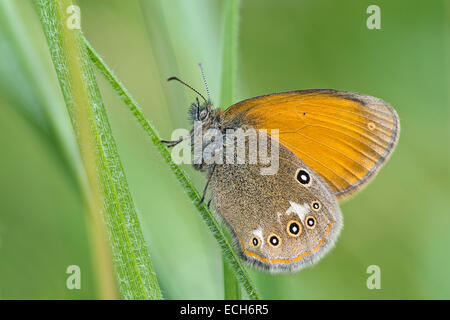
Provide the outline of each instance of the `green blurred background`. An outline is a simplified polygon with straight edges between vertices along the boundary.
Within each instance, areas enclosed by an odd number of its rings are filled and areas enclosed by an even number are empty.
[[[334,88],[374,95],[391,103],[399,113],[402,130],[398,147],[378,176],[364,191],[342,205],[345,226],[335,249],[314,267],[290,275],[272,275],[248,268],[261,297],[271,299],[450,299],[450,143],[449,101],[450,77],[450,1],[391,0],[301,1],[243,0],[241,4],[236,101],[258,95],[280,91],[311,88]],[[72,133],[40,23],[32,2],[27,0],[0,0],[0,299],[46,298],[67,299],[99,299],[84,218],[82,197],[71,169]],[[219,98],[223,1],[199,0],[142,1],[80,0],[82,27],[87,37],[140,104],[162,136],[169,138],[173,128],[188,127],[186,111],[195,96],[179,85],[165,82],[166,77],[177,75],[203,91],[198,62],[203,62],[214,102]],[[170,299],[222,299],[223,293],[221,253],[215,241],[164,162],[105,81],[98,74],[98,79],[130,187],[141,219],[144,233],[164,296]],[[81,290],[66,290],[66,267],[73,264],[81,266]],[[368,30],[366,7],[376,3],[381,9],[381,30]],[[381,290],[369,290],[366,286],[368,265],[378,265],[381,269]],[[204,177],[185,166],[198,188],[203,188]]]

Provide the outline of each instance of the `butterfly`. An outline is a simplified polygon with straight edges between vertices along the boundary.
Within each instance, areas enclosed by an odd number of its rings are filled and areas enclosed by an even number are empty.
[[[279,168],[275,175],[262,175],[260,171],[261,164],[251,163],[247,160],[242,163],[202,163],[195,165],[196,169],[206,171],[208,178],[202,202],[209,187],[211,200],[217,212],[231,230],[237,250],[245,261],[272,272],[295,271],[318,262],[333,246],[343,226],[342,214],[338,203],[364,187],[371,181],[392,153],[399,139],[400,125],[397,113],[389,104],[379,98],[352,92],[330,89],[300,90],[263,95],[238,102],[225,110],[212,108],[211,101],[175,76],[168,80],[178,80],[199,94],[205,100],[201,104],[198,99],[192,104],[189,112],[192,120],[202,125],[202,130],[213,128],[224,133],[228,129],[264,129],[267,134],[277,145],[279,160]],[[276,137],[270,136],[271,129],[279,130]],[[165,142],[172,146],[177,145],[181,140]]]

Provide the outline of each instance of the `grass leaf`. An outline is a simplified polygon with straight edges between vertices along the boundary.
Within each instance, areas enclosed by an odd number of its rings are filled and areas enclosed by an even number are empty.
[[[251,299],[259,299],[257,292],[249,276],[213,215],[204,203],[199,204],[201,197],[183,170],[176,164],[172,160],[170,152],[164,144],[160,142],[159,135],[151,123],[145,116],[142,110],[120,81],[86,39],[84,39],[87,48],[92,61],[119,96],[128,108],[138,123],[149,137],[178,180],[195,207],[217,241],[222,251],[223,255],[229,264],[235,275],[242,285]]]
[[[221,87],[220,106],[225,107],[229,106],[233,104],[235,86],[236,84],[236,67],[237,57],[239,13],[240,0],[229,0],[225,2],[223,23],[222,56]],[[226,260],[224,260],[223,263],[224,287],[224,295],[226,300],[239,300],[241,297],[240,287],[233,273]]]
[[[162,295],[151,262],[125,175],[94,74],[93,68],[86,49],[81,31],[75,28],[69,28],[67,22],[69,18],[67,10],[73,3],[68,0],[35,0],[56,72],[82,156],[83,165],[88,177],[90,194],[85,194],[90,210],[91,226],[94,230],[94,238],[99,240],[103,225],[100,216],[104,217],[105,224],[111,245],[111,249],[121,297],[125,299],[161,299]]]

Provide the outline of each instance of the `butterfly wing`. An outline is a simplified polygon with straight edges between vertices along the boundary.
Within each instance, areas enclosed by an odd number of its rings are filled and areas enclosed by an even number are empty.
[[[277,173],[272,175],[261,175],[261,164],[224,164],[216,165],[210,180],[210,187],[213,203],[215,207],[232,231],[235,239],[235,244],[241,254],[246,260],[272,272],[289,271],[294,271],[316,262],[327,252],[331,249],[340,231],[342,224],[341,213],[336,199],[323,180],[295,155],[279,143],[279,166]],[[307,175],[307,183],[300,182],[299,177],[300,169],[302,174]],[[272,237],[276,237],[276,243],[271,243]],[[278,144],[275,140],[271,140],[274,144]]]
[[[272,94],[253,98],[239,102],[226,110],[223,115],[223,122],[226,127],[234,127],[247,126],[262,129],[279,129],[279,141],[303,161],[313,170],[323,178],[338,199],[342,199],[350,195],[366,185],[375,175],[392,152],[398,140],[400,127],[398,117],[394,109],[387,103],[380,99],[361,94],[330,89],[311,89]]]

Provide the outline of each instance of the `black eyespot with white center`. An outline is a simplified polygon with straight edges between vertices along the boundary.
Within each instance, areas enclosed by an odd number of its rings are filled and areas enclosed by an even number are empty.
[[[306,227],[309,229],[314,229],[316,225],[316,219],[312,216],[307,216],[305,220],[306,222]]]
[[[288,222],[287,227],[287,233],[291,236],[293,237],[297,237],[301,234],[302,230],[302,224],[294,220],[292,220]]]
[[[289,229],[291,233],[295,235],[298,234],[299,230],[298,224],[294,223],[291,223]]]
[[[280,245],[281,241],[278,236],[274,235],[276,234],[271,234],[268,238],[268,240],[269,244],[273,247],[278,247]]]
[[[259,241],[255,236],[252,240],[252,244],[256,247],[259,245]]]
[[[296,178],[299,183],[303,185],[309,185],[311,181],[310,175],[309,174],[306,170],[302,169],[300,169],[297,173],[297,174]]]
[[[313,201],[311,204],[311,208],[315,211],[319,211],[321,208],[321,203],[318,201]]]
[[[274,246],[277,246],[279,243],[279,241],[277,237],[276,236],[272,236],[270,239],[270,243]]]

